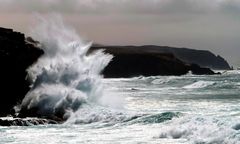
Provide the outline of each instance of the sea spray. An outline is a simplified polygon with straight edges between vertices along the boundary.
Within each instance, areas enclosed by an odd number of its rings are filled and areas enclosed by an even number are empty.
[[[36,63],[28,69],[29,78],[32,82],[32,87],[21,103],[21,107],[20,116],[32,116],[52,118],[56,118],[67,119],[84,104],[89,102],[94,103],[102,104],[103,94],[102,76],[100,74],[103,69],[109,63],[112,58],[112,56],[101,51],[96,51],[89,54],[87,53],[92,43],[87,43],[82,40],[72,28],[66,26],[59,15],[52,15],[46,18],[39,16],[37,24],[33,29],[31,33],[32,37],[40,42],[41,46],[45,53]]]

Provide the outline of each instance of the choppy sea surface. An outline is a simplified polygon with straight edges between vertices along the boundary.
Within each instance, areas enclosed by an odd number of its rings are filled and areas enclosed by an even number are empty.
[[[240,144],[240,71],[226,71],[221,75],[205,76],[198,76],[189,74],[182,76],[137,77],[128,79],[104,79],[103,83],[108,95],[104,100],[107,105],[100,105],[93,103],[84,104],[79,109],[78,115],[74,118],[69,119],[66,123],[57,125],[22,126],[0,127],[0,143],[5,144],[48,144],[63,143],[67,144],[80,143],[95,143],[99,144],[126,143],[134,143],[181,144]]]

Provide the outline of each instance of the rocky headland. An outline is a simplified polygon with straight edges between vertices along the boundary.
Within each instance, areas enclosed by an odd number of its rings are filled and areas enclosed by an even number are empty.
[[[60,123],[62,122],[61,118],[50,118],[51,120],[43,118],[37,119],[34,118],[26,119],[26,117],[37,117],[33,110],[29,110],[28,112],[17,115],[15,113],[14,106],[19,105],[27,93],[30,89],[31,83],[28,79],[27,68],[36,62],[45,52],[41,49],[41,44],[29,37],[25,37],[25,35],[21,33],[13,31],[12,29],[0,28],[0,63],[1,69],[0,73],[1,79],[1,95],[2,99],[0,102],[0,117],[4,117],[11,115],[17,118],[9,119],[0,119],[0,126],[21,125],[50,124]],[[187,50],[183,49],[181,54],[181,49],[172,51],[172,49],[168,51],[163,51],[157,46],[144,46],[140,47],[130,46],[123,47],[119,46],[92,46],[89,52],[90,53],[95,50],[101,49],[105,49],[105,52],[113,55],[114,57],[107,67],[103,70],[102,74],[107,78],[131,77],[138,76],[173,75],[184,75],[190,71],[194,74],[216,74],[209,67],[204,68],[204,62],[198,64],[205,56],[205,54],[210,55],[206,59],[215,59],[217,64],[218,65],[211,64],[213,67],[221,69],[230,69],[230,68],[226,61],[219,56],[215,57],[212,53],[199,51],[199,56],[197,50],[193,50],[193,53],[183,52]],[[197,59],[197,61],[190,59],[200,57],[201,57],[201,60]],[[18,118],[19,115],[22,118]]]
[[[199,50],[187,48],[180,48],[164,46],[149,45],[137,46],[111,46],[95,45],[91,48],[94,50],[95,49],[105,49],[107,53],[116,54],[143,54],[141,53],[155,55],[168,54],[172,54],[178,59],[182,61],[187,64],[196,64],[202,67],[204,67],[216,70],[228,70],[232,69],[228,63],[225,59],[218,55],[216,55],[209,51],[205,50]]]
[[[44,52],[38,47],[38,43],[30,38],[25,38],[25,35],[21,33],[13,31],[12,29],[0,28],[0,63],[1,71],[0,69],[1,89],[0,114],[0,116],[5,116],[14,112],[13,107],[20,103],[26,94],[30,89],[30,83],[27,79],[27,68],[33,64]]]
[[[166,47],[156,46],[92,46],[91,51],[100,49],[104,49],[106,53],[111,53],[114,57],[112,60],[104,70],[103,73],[104,77],[109,78],[131,77],[140,76],[145,76],[168,75],[182,75],[187,74],[190,70],[193,74],[200,75],[204,75],[204,74],[208,75],[217,74],[210,69],[212,61],[216,61],[221,64],[216,64],[215,69],[219,68],[224,69],[231,69],[228,63],[222,58],[219,59],[220,56],[216,56],[208,51],[185,49],[176,50],[177,52],[172,51],[178,48],[169,48],[168,51]],[[181,53],[181,56],[185,55],[189,55],[188,58],[192,55],[197,55],[199,51],[199,56],[192,56],[192,60],[187,62],[175,53]],[[205,60],[205,55],[210,59],[215,59],[210,61],[206,60],[209,64],[207,66],[201,63],[201,62]],[[183,52],[180,51],[183,50]]]

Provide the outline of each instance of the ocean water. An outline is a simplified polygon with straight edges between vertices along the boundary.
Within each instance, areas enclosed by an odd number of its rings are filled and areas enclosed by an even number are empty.
[[[83,106],[78,118],[70,120],[63,124],[57,125],[50,125],[22,127],[15,126],[9,127],[0,127],[0,143],[24,144],[31,143],[100,143],[153,143],[174,144],[181,143],[212,144],[236,144],[240,143],[240,109],[239,105],[240,99],[240,71],[228,71],[221,75],[209,76],[197,76],[189,74],[182,76],[168,76],[146,77],[139,77],[127,79],[104,79],[103,82],[108,94],[115,94],[120,98],[115,104],[120,100],[120,104],[124,107],[114,108],[106,106],[90,104]]]
[[[63,124],[30,126],[20,126],[0,127],[0,144],[60,144],[88,143],[99,144],[119,144],[123,143],[142,144],[146,143],[167,144],[236,144],[240,143],[240,71],[222,71],[222,75],[206,76],[208,75],[198,76],[190,74],[182,76],[166,76],[142,77],[115,79],[104,79],[100,73],[109,62],[113,56],[104,53],[104,51],[99,51],[89,54],[87,52],[91,44],[83,41],[74,30],[63,23],[60,17],[54,15],[53,17],[44,18],[40,16],[38,21],[31,34],[34,39],[39,40],[45,53],[36,63],[27,70],[29,75],[28,78],[32,83],[31,89],[16,110],[17,113],[23,111],[27,112],[32,109],[36,110],[37,115],[51,117],[60,117],[66,120]]]

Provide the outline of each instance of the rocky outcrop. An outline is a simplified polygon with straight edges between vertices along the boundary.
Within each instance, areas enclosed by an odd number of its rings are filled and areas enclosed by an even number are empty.
[[[58,124],[59,122],[52,120],[47,119],[33,118],[2,118],[4,119],[0,119],[0,126],[26,126],[39,125],[54,124]]]
[[[197,64],[202,67],[205,67],[217,70],[228,70],[232,69],[228,63],[225,59],[218,55],[217,56],[212,53],[212,52],[205,50],[198,50],[183,48],[177,48],[165,47],[161,47],[163,48],[159,48],[163,51],[169,52],[173,53],[176,57],[187,63],[192,63]]]
[[[208,75],[221,74],[220,72],[216,73],[212,71],[212,70],[208,68],[200,67],[200,66],[196,64],[192,64],[188,66],[189,71],[193,72],[192,73],[192,74],[199,75]]]
[[[23,98],[30,88],[30,84],[27,80],[27,74],[26,69],[31,65],[43,54],[42,50],[37,47],[38,43],[30,38],[25,38],[24,34],[17,32],[15,32],[11,29],[0,28],[0,66],[1,68],[0,73],[0,77],[1,81],[0,82],[1,86],[0,87],[1,91],[0,112],[0,116],[5,116],[11,113],[12,108],[19,102],[20,103]]]
[[[218,70],[230,70],[231,68],[228,63],[225,59],[218,55],[219,56],[214,55],[212,52],[204,50],[197,50],[185,48],[178,48],[163,46],[146,45],[144,46],[106,46],[96,45],[92,47],[92,49],[96,49],[100,48],[105,49],[108,51],[106,52],[115,53],[118,51],[122,53],[142,53],[157,54],[170,53],[174,55],[177,58],[188,64],[197,64],[202,67],[205,67]]]
[[[166,75],[181,75],[186,74],[189,70],[187,66],[181,61],[177,59],[171,54],[160,54],[156,55],[150,54],[114,54],[114,57],[107,67],[104,69],[103,73],[104,77],[109,78],[129,77],[140,76],[140,75],[145,76]]]
[[[108,53],[112,54],[114,57],[110,63],[108,65],[103,71],[102,74],[103,72],[104,77],[109,78],[132,77],[139,76],[145,76],[168,75],[183,75],[189,72],[190,70],[194,74],[201,75],[205,74],[212,75],[210,74],[215,74],[211,69],[207,68],[203,68],[196,64],[189,64],[182,61],[176,57],[171,53],[148,52],[137,50],[139,49],[129,49],[125,48],[123,49],[119,48],[103,47],[92,47],[90,52],[99,49],[105,49],[105,52]]]

